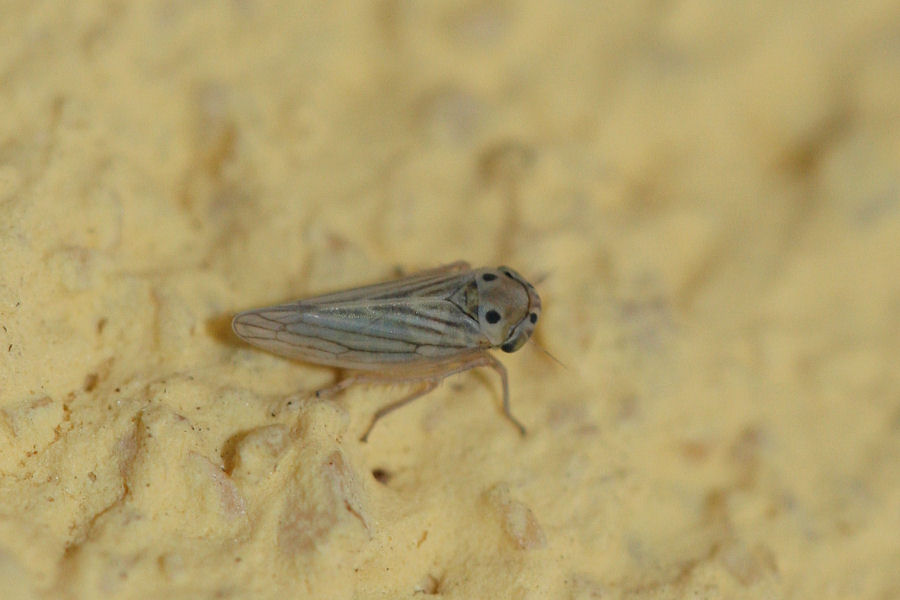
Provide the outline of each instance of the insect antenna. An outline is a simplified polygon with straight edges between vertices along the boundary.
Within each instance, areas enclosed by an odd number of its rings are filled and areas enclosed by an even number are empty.
[[[533,340],[533,344],[542,352],[560,366],[568,371],[568,368],[563,362],[558,359],[545,348],[536,340]]]

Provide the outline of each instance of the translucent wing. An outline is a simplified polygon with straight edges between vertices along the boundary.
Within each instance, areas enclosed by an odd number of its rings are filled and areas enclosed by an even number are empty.
[[[418,297],[423,298],[440,298],[445,297],[473,278],[469,264],[464,262],[456,262],[435,269],[424,271],[391,281],[354,288],[309,298],[298,302],[305,306],[324,305],[335,305],[348,302],[363,301],[372,301]]]
[[[274,353],[315,363],[347,368],[377,370],[389,364],[404,365],[450,359],[491,346],[480,329],[477,319],[465,311],[465,292],[473,286],[474,279],[470,270],[455,274],[441,270],[422,273],[398,280],[325,295],[287,304],[243,312],[234,317],[233,328],[237,335],[255,345]]]

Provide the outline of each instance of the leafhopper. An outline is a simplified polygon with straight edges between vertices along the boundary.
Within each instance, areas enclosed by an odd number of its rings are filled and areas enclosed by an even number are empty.
[[[502,383],[503,411],[507,419],[524,435],[525,429],[510,411],[507,369],[488,350],[495,348],[512,353],[523,346],[530,337],[540,316],[541,301],[534,287],[515,271],[507,267],[473,269],[465,261],[456,263],[410,275],[396,280],[323,295],[290,303],[241,312],[234,317],[232,327],[236,335],[251,344],[276,354],[306,362],[352,370],[353,374],[329,388],[316,392],[319,396],[336,392],[358,383],[418,383],[416,391],[376,411],[361,440],[365,441],[377,421],[392,411],[431,391],[446,377],[478,367],[490,367],[499,374]]]

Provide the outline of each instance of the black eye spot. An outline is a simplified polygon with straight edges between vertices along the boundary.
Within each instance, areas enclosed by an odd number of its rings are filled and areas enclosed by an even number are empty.
[[[515,344],[512,342],[507,342],[501,346],[501,350],[508,353],[513,352],[515,349]]]
[[[495,310],[490,310],[486,312],[485,317],[488,323],[493,324],[497,323],[501,319],[501,315]]]
[[[487,273],[482,276],[483,281],[489,282],[494,280],[497,278],[495,274]]]
[[[538,319],[538,315],[535,313],[531,313],[530,316],[530,320],[532,324],[535,324],[536,323]]]

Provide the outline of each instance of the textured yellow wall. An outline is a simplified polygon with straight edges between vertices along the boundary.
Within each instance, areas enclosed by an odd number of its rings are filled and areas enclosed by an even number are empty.
[[[447,598],[885,598],[900,595],[900,119],[900,4],[894,1],[743,2],[235,2],[3,2],[0,37],[0,588],[3,598],[400,598],[432,594]],[[360,386],[333,400],[315,401],[308,393],[334,380],[334,371],[257,352],[230,336],[228,318],[238,310],[369,282],[459,259],[478,265],[509,264],[538,283],[545,307],[536,339],[567,366],[560,367],[532,345],[502,359],[510,371],[513,411],[531,430],[522,440],[499,414],[499,385],[492,372],[463,374],[377,425],[367,445],[356,441],[374,411],[406,390]]]

